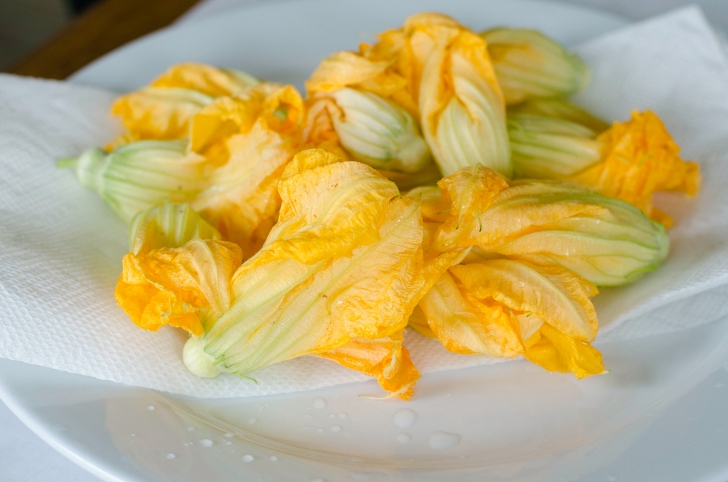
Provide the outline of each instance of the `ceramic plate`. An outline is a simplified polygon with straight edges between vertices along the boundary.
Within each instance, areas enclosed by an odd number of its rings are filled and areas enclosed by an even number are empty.
[[[527,481],[561,480],[614,481],[619,480],[702,481],[728,479],[728,388],[728,359],[728,324],[725,320],[681,333],[620,342],[596,343],[612,373],[578,382],[570,375],[551,374],[523,361],[427,375],[420,382],[412,402],[369,400],[358,395],[375,390],[373,381],[290,395],[228,400],[198,400],[140,389],[0,359],[0,397],[30,428],[64,454],[103,479],[111,481],[373,481]],[[335,50],[351,49],[377,32],[400,24],[407,15],[426,9],[447,12],[476,30],[499,25],[535,27],[570,46],[618,28],[626,22],[604,13],[538,1],[506,0],[389,1],[345,2],[330,0],[307,0],[261,4],[166,30],[130,44],[102,58],[73,77],[75,82],[125,91],[142,86],[174,62],[195,61],[240,68],[260,77],[301,85],[320,59]]]

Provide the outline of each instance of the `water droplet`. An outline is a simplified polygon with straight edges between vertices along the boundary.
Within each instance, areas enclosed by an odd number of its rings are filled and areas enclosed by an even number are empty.
[[[275,456],[271,456],[270,458],[271,459],[269,460],[274,462],[278,460],[279,459]]]
[[[155,410],[155,407],[153,405],[151,405],[146,408],[149,408],[147,409],[151,411]]]
[[[213,441],[209,439],[202,439],[201,441],[200,439],[200,444],[205,447],[209,447],[208,448],[213,446]]]
[[[233,443],[229,441],[227,441],[226,440],[225,445],[230,445]]]
[[[191,426],[186,429],[189,431],[195,431],[195,428]]]
[[[258,419],[254,417],[252,417],[247,420],[247,423],[252,425],[257,423]]]
[[[248,462],[252,462],[254,459],[255,458],[251,455],[244,455],[242,459],[243,461],[247,463]]]
[[[133,433],[129,435],[132,437],[135,437],[137,435]]]
[[[319,397],[315,399],[313,403],[313,407],[317,409],[323,409],[327,407],[327,405],[326,401]]]
[[[345,419],[349,416],[347,415],[349,414],[342,412],[338,414],[338,418],[341,419]]]
[[[324,431],[324,429],[323,428],[319,428],[315,431],[317,431],[317,433],[323,433]]]
[[[461,439],[461,435],[445,432],[434,432],[430,435],[429,442],[432,449],[437,450],[442,450],[454,447],[460,443]]]
[[[333,432],[339,432],[341,431],[341,427],[337,425],[334,425],[330,427],[330,431]]]
[[[331,419],[335,418],[337,416],[334,414],[330,414],[329,417]]]
[[[410,409],[403,409],[396,412],[393,417],[393,421],[395,425],[401,428],[406,428],[412,426],[415,422],[417,418],[417,413]]]
[[[401,433],[396,436],[398,442],[401,443],[407,443],[411,441],[411,436],[407,434],[403,433]]]
[[[169,453],[166,455],[167,459],[174,459],[176,457],[175,454],[171,453]]]
[[[230,432],[228,432],[224,434],[224,437],[231,438],[235,435],[234,434]]]
[[[309,414],[304,414],[304,418],[309,419],[310,419],[313,417]]]
[[[520,288],[521,286],[521,288],[525,287],[525,282],[521,281],[518,282]]]

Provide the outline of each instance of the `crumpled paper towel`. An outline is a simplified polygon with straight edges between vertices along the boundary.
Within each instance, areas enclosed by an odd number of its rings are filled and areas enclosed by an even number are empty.
[[[271,366],[254,373],[259,384],[229,375],[204,380],[191,375],[182,365],[181,354],[186,335],[170,328],[153,333],[138,329],[115,304],[113,293],[123,254],[127,252],[127,228],[95,194],[81,187],[71,172],[54,168],[55,158],[77,155],[89,146],[103,145],[117,134],[119,128],[107,113],[115,94],[65,83],[0,75],[0,357],[133,385],[199,397],[237,397],[300,391],[369,379],[326,360],[305,357]],[[595,300],[603,329],[597,341],[637,337],[689,328],[715,320],[728,312],[728,65],[716,37],[697,8],[688,8],[624,29],[577,48],[593,71],[592,87],[577,100],[606,119],[628,119],[631,109],[652,109],[662,117],[682,148],[685,158],[700,160],[704,175],[704,188],[693,201],[666,195],[661,206],[675,217],[677,225],[670,233],[673,251],[661,270],[624,289],[605,289]],[[409,333],[406,340],[416,364],[424,373],[497,362],[492,358],[450,354],[434,341]]]

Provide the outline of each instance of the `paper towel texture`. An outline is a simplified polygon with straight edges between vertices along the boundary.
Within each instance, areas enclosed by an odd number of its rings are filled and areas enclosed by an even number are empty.
[[[197,397],[241,397],[300,391],[369,379],[326,360],[306,356],[256,371],[257,384],[229,375],[203,380],[188,373],[180,359],[186,335],[171,328],[152,333],[138,329],[115,304],[113,291],[127,247],[127,229],[96,194],[82,188],[71,172],[54,168],[55,158],[77,155],[90,146],[103,145],[117,134],[119,128],[107,113],[115,94],[70,84],[0,75],[0,357],[7,358],[128,384]],[[605,290],[595,300],[603,329],[598,340],[631,338],[693,327],[714,320],[728,312],[728,119],[728,65],[719,44],[698,9],[688,8],[608,35],[577,49],[593,70],[592,87],[577,100],[603,118],[625,120],[633,109],[652,109],[661,116],[683,150],[684,157],[700,161],[705,178],[702,194],[688,202],[680,196],[664,196],[659,206],[676,218],[677,226],[671,231],[672,251],[664,267],[628,288]],[[409,333],[406,340],[414,361],[424,373],[492,363],[500,360],[450,354],[434,341]]]

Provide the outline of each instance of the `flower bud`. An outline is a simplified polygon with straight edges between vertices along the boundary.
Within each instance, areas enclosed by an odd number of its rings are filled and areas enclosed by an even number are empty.
[[[333,124],[342,146],[353,158],[376,168],[412,173],[423,169],[432,159],[429,149],[422,136],[416,121],[405,109],[372,93],[343,88],[331,94],[340,110],[340,115],[333,114]]]
[[[128,222],[139,212],[150,208],[166,200],[183,203],[191,200],[209,184],[207,180],[208,165],[204,157],[187,152],[187,139],[166,141],[138,141],[120,147],[109,153],[99,149],[90,149],[77,158],[60,159],[58,163],[59,167],[74,169],[81,184],[90,189],[96,191],[121,218]]]
[[[576,55],[570,53],[557,42],[535,30],[506,28],[497,28],[480,33],[488,45],[488,51],[491,57],[496,74],[507,104],[514,104],[532,97],[566,96],[582,90],[589,84],[589,69]]]

